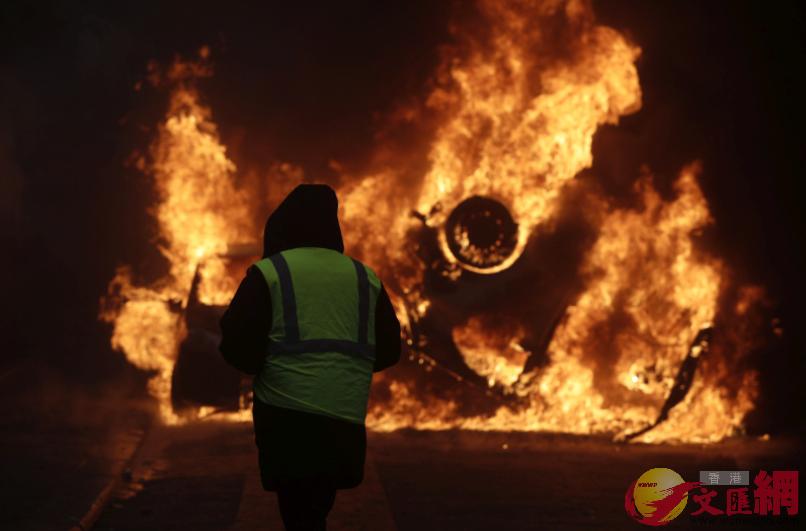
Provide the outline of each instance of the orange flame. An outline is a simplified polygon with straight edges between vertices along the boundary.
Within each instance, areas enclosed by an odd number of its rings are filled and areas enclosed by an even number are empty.
[[[519,225],[516,250],[497,270],[505,269],[519,259],[529,238],[539,228],[550,227],[564,195],[578,173],[592,164],[592,142],[596,129],[640,108],[641,94],[635,62],[641,51],[615,30],[596,24],[587,2],[550,0],[507,2],[483,0],[479,5],[489,33],[485,38],[465,38],[464,48],[446,57],[425,107],[442,118],[428,151],[429,167],[418,184],[404,183],[403,170],[383,168],[369,175],[346,178],[340,193],[347,251],[373,266],[385,278],[394,279],[392,298],[405,329],[429,312],[431,303],[422,283],[426,265],[417,260],[403,242],[419,222],[409,213],[420,212],[429,226],[439,228],[455,205],[471,195],[494,197],[506,205]],[[646,176],[637,182],[640,209],[612,208],[604,197],[594,197],[584,215],[599,232],[579,271],[587,286],[568,308],[548,347],[548,364],[525,375],[521,371],[528,354],[519,343],[524,332],[519,326],[499,327],[473,317],[451,332],[469,367],[527,401],[526,407],[500,407],[493,415],[463,417],[457,403],[418,393],[413,383],[382,372],[374,385],[386,388],[392,399],[371,405],[366,424],[377,431],[409,426],[422,429],[547,430],[577,433],[626,433],[654,421],[674,382],[675,374],[697,332],[717,318],[717,302],[729,279],[727,265],[697,249],[694,236],[713,220],[697,181],[698,163],[683,169],[675,185],[676,198],[664,201]],[[200,299],[209,305],[226,303],[237,285],[218,255],[255,233],[249,195],[235,185],[236,170],[218,136],[209,109],[201,105],[189,79],[209,72],[205,68],[177,63],[166,76],[176,84],[169,109],[152,147],[151,161],[141,165],[153,178],[160,198],[154,210],[160,232],[160,250],[170,265],[166,276],[147,286],[135,286],[129,269],[123,267],[112,282],[102,317],[114,324],[112,342],[136,366],[156,372],[149,389],[159,399],[165,421],[182,421],[170,407],[170,376],[184,330],[176,308],[186,304],[191,281],[198,268],[201,274]],[[722,384],[731,373],[727,361],[714,357],[696,374],[691,390],[662,425],[640,437],[642,441],[716,441],[737,432],[756,395],[755,372],[744,371],[739,393],[727,393]],[[560,50],[549,26],[562,25]],[[442,238],[443,255],[457,264]],[[609,364],[596,363],[604,351]],[[367,212],[372,212],[372,225],[365,221]]]
[[[697,164],[685,168],[676,183],[677,199],[664,203],[647,177],[637,184],[643,200],[641,210],[611,210],[601,214],[599,238],[588,253],[581,273],[590,279],[586,290],[569,309],[549,346],[549,365],[523,379],[516,392],[531,398],[529,407],[517,410],[502,406],[492,417],[456,417],[454,403],[433,404],[413,399],[408,388],[394,397],[395,414],[387,413],[385,404],[372,411],[372,427],[381,430],[391,430],[406,426],[451,428],[456,427],[481,430],[546,430],[576,433],[631,432],[654,421],[674,382],[675,374],[698,330],[714,321],[724,265],[718,260],[697,254],[691,236],[712,220],[696,180]],[[677,441],[700,442],[717,441],[737,432],[756,395],[755,373],[744,373],[740,394],[735,397],[720,389],[719,382],[731,373],[724,363],[704,376],[697,377],[685,400],[674,408],[667,422],[637,439],[644,442]],[[596,366],[593,355],[603,349],[615,352],[617,357],[611,368]],[[631,324],[619,329],[607,329],[616,311]],[[433,413],[422,419],[421,408]]]
[[[168,74],[169,81],[177,82],[165,120],[160,125],[148,162],[140,158],[138,165],[153,176],[159,199],[153,213],[159,225],[159,250],[169,263],[168,273],[148,287],[134,286],[129,268],[122,268],[110,285],[109,298],[100,317],[113,323],[112,346],[123,351],[136,367],[157,372],[149,382],[149,390],[158,398],[163,419],[172,423],[181,420],[170,406],[171,376],[179,344],[186,333],[181,316],[172,306],[185,307],[193,278],[198,268],[200,276],[199,299],[206,304],[226,304],[237,286],[237,280],[226,273],[220,255],[226,252],[229,244],[250,239],[255,232],[251,220],[251,206],[247,195],[234,185],[235,168],[220,140],[209,109],[199,104],[198,95],[188,80],[208,71],[198,64],[177,62]]]

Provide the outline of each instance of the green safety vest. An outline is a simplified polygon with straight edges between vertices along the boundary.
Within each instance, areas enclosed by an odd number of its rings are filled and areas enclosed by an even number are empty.
[[[375,357],[375,307],[382,285],[372,270],[360,262],[331,249],[316,247],[303,247],[287,250],[259,261],[255,265],[262,272],[270,291],[272,315],[268,354],[254,382],[255,398],[271,405],[323,415],[360,424],[364,423]]]

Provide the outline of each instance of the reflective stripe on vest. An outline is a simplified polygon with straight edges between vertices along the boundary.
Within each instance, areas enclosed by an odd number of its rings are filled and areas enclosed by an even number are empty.
[[[374,311],[382,285],[371,269],[339,252],[323,248],[293,248],[255,263],[269,286],[272,309],[272,321],[269,336],[269,354],[254,382],[255,397],[267,404],[324,415],[357,423],[364,423],[375,354]]]
[[[357,337],[319,338],[300,339],[299,320],[294,285],[288,263],[281,252],[255,264],[260,269],[270,287],[272,282],[272,271],[268,270],[268,262],[272,266],[279,285],[282,304],[282,318],[283,322],[282,337],[277,337],[276,330],[268,348],[269,354],[292,354],[306,352],[336,352],[363,357],[374,360],[374,346],[369,340],[370,308],[370,282],[366,267],[359,261],[340,254],[341,259],[350,259],[356,272],[357,286]]]

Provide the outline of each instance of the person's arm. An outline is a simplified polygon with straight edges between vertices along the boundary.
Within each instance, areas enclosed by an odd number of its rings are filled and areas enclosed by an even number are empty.
[[[375,322],[376,356],[373,371],[376,372],[383,370],[397,363],[401,354],[401,346],[400,325],[386,290],[382,287],[381,291],[378,297],[375,310]]]
[[[220,322],[222,337],[219,349],[227,363],[241,371],[250,374],[256,374],[260,371],[265,357],[268,344],[268,335],[271,327],[272,313],[269,289],[260,271],[254,267],[250,267]]]

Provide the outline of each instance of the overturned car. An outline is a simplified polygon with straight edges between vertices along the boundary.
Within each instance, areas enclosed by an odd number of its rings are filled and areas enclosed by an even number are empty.
[[[550,231],[536,231],[524,239],[504,199],[474,195],[462,201],[436,226],[428,221],[431,214],[411,213],[417,219],[404,244],[424,272],[419,287],[396,295],[405,311],[404,339],[408,350],[401,364],[392,371],[395,376],[417,380],[418,388],[430,395],[447,399],[459,405],[461,414],[486,414],[505,404],[516,408],[527,401],[518,388],[523,377],[548,365],[547,349],[567,310],[585,286],[572,265],[580,261],[590,241],[589,227],[582,223],[565,222]],[[251,379],[227,365],[217,349],[220,341],[219,321],[226,307],[203,304],[199,297],[200,274],[198,270],[182,311],[187,334],[180,345],[172,377],[171,399],[175,409],[204,406],[228,412],[249,407]],[[680,367],[655,425],[664,420],[670,408],[681,401],[689,390],[701,354],[707,352],[711,329],[703,329],[694,341]],[[224,257],[228,272],[237,278],[260,256],[256,245],[233,246]]]

